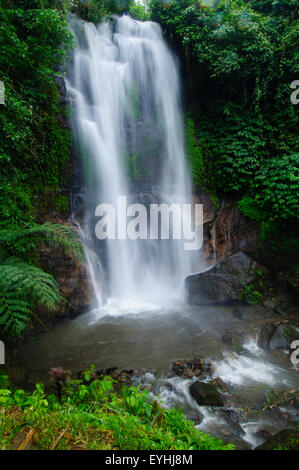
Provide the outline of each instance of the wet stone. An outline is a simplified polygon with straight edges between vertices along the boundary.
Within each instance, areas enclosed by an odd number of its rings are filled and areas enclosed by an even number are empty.
[[[199,405],[204,406],[214,406],[216,407],[225,405],[220,394],[215,385],[209,383],[205,383],[197,381],[191,384],[189,388],[190,393],[195,400],[196,400]]]

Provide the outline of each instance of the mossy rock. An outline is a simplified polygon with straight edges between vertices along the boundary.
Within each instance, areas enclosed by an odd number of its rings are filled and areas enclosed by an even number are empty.
[[[211,383],[205,383],[197,381],[190,385],[189,390],[192,397],[196,400],[199,405],[204,406],[213,406],[217,407],[225,405],[224,404],[221,396],[215,385]]]

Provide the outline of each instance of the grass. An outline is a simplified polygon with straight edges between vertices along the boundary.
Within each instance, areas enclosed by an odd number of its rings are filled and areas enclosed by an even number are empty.
[[[232,450],[234,445],[225,443],[194,428],[194,423],[187,420],[180,409],[164,409],[155,401],[151,400],[147,391],[142,391],[137,387],[120,385],[110,377],[95,378],[93,368],[79,380],[70,379],[67,374],[56,379],[56,393],[45,394],[43,384],[37,384],[34,392],[30,395],[23,390],[14,390],[8,382],[6,376],[0,376],[0,450],[24,448],[35,450],[74,450],[78,449],[99,450]]]

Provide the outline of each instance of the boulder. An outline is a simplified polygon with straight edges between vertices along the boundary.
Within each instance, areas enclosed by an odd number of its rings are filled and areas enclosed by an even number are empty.
[[[185,282],[188,304],[195,305],[217,303],[222,303],[239,299],[244,290],[244,288],[254,280],[256,270],[259,266],[253,259],[241,252],[238,252],[203,272],[191,275],[186,278]]]
[[[265,350],[274,351],[278,349],[289,349],[292,341],[297,340],[299,336],[295,328],[287,323],[280,323],[278,326],[272,323],[268,323],[263,327],[258,336],[257,342],[258,346]]]
[[[280,324],[276,329],[270,340],[269,345],[269,349],[272,351],[279,349],[289,349],[290,345],[291,344],[293,340],[295,340],[299,339],[299,334],[292,326],[285,324]]]
[[[87,262],[83,259],[76,259],[64,250],[62,246],[56,246],[43,244],[38,247],[38,255],[40,264],[43,270],[52,274],[59,286],[62,295],[65,301],[56,312],[49,312],[41,307],[39,308],[38,315],[46,325],[51,326],[59,319],[64,319],[74,317],[92,308],[94,301],[94,289],[88,271]],[[40,222],[49,221],[52,223],[58,223],[73,228],[77,229],[56,213],[41,217]],[[103,290],[103,299],[104,297],[104,288]]]
[[[219,377],[216,377],[214,380],[215,383],[218,389],[225,391],[227,391],[227,386],[225,382]]]
[[[224,403],[220,394],[215,385],[209,383],[205,383],[197,381],[190,385],[189,389],[190,393],[199,405],[204,406],[211,406],[215,407],[224,406]]]
[[[275,331],[275,325],[271,323],[267,323],[261,330],[259,334],[257,340],[257,346],[265,350],[268,350],[270,341]]]

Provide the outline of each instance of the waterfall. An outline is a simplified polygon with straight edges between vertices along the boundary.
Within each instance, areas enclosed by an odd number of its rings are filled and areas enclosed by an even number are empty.
[[[158,300],[182,297],[184,277],[191,272],[199,258],[198,254],[184,249],[184,240],[174,239],[116,239],[98,240],[95,236],[95,226],[98,220],[94,212],[98,204],[105,203],[118,207],[119,196],[126,196],[128,204],[139,203],[147,207],[151,204],[191,203],[191,180],[185,163],[184,144],[184,134],[180,96],[180,84],[177,63],[163,39],[160,26],[152,22],[139,22],[126,15],[118,18],[113,18],[96,26],[74,17],[70,18],[70,27],[77,43],[67,72],[67,87],[73,111],[72,124],[76,150],[80,157],[83,174],[82,186],[84,217],[80,222],[81,230],[88,233],[84,241],[88,240],[88,249],[97,255],[104,266],[109,297],[124,299],[133,298]],[[91,265],[89,271],[95,287],[99,281],[95,276],[96,269]],[[94,264],[95,257],[88,255],[87,261]]]

